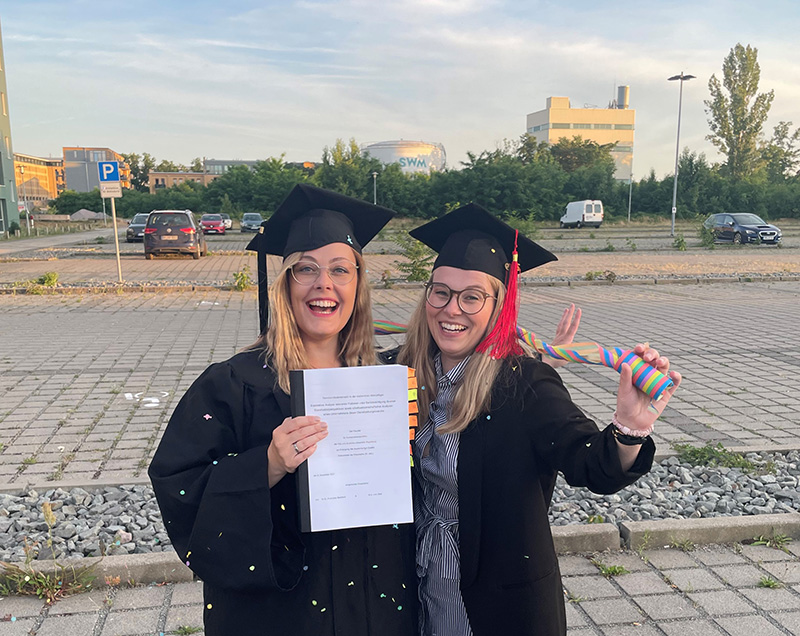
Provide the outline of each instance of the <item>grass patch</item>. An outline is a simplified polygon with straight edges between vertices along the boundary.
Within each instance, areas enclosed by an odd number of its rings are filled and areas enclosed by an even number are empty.
[[[250,276],[251,271],[248,265],[244,265],[242,269],[233,273],[233,288],[238,291],[245,291],[250,287],[253,281]]]
[[[732,452],[724,448],[720,442],[715,445],[707,444],[702,447],[696,447],[689,444],[672,443],[672,447],[678,454],[678,459],[683,463],[689,463],[696,466],[700,466],[737,468],[747,473],[754,472],[758,469],[757,465],[744,457],[741,453]]]
[[[783,584],[769,576],[762,576],[757,585],[758,587],[765,588],[775,589],[782,588]]]
[[[690,552],[694,550],[696,546],[691,540],[687,539],[681,539],[671,538],[670,542],[669,544],[671,548],[678,549],[684,552]]]
[[[591,563],[596,566],[602,575],[607,578],[624,575],[630,573],[624,566],[612,565],[606,565],[599,559],[596,558],[591,560]]]
[[[776,533],[771,536],[760,535],[760,536],[754,538],[751,545],[762,546],[778,549],[788,553],[788,545],[793,539],[786,535],[780,533]]]

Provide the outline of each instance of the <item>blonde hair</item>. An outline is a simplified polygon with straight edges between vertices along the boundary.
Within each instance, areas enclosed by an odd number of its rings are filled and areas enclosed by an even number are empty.
[[[289,255],[284,259],[281,270],[269,288],[270,321],[266,331],[248,350],[263,349],[266,358],[276,374],[277,384],[284,392],[289,393],[289,371],[310,368],[305,349],[292,309],[290,295],[290,268],[299,261],[304,253],[298,252]],[[353,249],[355,260],[358,266],[356,296],[352,315],[338,336],[340,358],[344,367],[376,364],[370,290],[363,257]]]
[[[491,393],[504,361],[495,359],[484,353],[473,352],[466,366],[463,378],[456,391],[450,410],[448,422],[438,430],[442,433],[454,433],[463,431],[479,415],[489,411],[491,404]],[[433,360],[439,349],[428,328],[426,317],[426,298],[424,293],[413,314],[409,325],[405,342],[398,356],[398,362],[416,369],[419,387],[426,387],[424,392],[420,391],[418,404],[420,421],[425,423],[429,416],[429,407],[436,397],[437,385]],[[496,322],[505,298],[505,286],[493,276],[489,276],[490,285],[496,297],[495,307],[487,327],[487,334]]]

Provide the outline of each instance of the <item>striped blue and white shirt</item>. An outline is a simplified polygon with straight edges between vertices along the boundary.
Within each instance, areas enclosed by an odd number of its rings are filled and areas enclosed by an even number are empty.
[[[460,591],[460,571],[458,514],[459,510],[457,470],[459,433],[440,434],[436,432],[449,421],[449,411],[469,358],[465,359],[446,374],[442,370],[441,353],[434,359],[437,382],[437,397],[430,405],[430,417],[418,431],[414,441],[416,458],[414,471],[417,496],[414,500],[414,507],[417,541],[417,572],[420,578],[419,592],[420,604],[420,631],[423,636],[471,636],[472,632]]]

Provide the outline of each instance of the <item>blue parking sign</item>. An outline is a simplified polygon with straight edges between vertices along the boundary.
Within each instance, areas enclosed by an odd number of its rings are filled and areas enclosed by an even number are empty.
[[[106,162],[98,162],[99,180],[101,183],[112,182],[120,182],[119,169],[119,165],[117,161],[108,161]]]

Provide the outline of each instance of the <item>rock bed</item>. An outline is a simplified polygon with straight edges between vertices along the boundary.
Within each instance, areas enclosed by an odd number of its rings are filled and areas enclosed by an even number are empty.
[[[800,451],[785,453],[749,453],[745,457],[761,468],[771,468],[773,472],[758,471],[747,474],[738,469],[692,466],[673,457],[664,460],[633,485],[616,494],[601,496],[582,488],[571,488],[559,477],[551,508],[551,524],[558,525],[586,523],[590,519],[614,523],[631,520],[678,519],[765,514],[800,511]],[[172,549],[152,489],[148,486],[105,487],[90,491],[80,488],[49,490],[45,492],[32,491],[23,496],[0,493],[0,561],[24,561],[26,543],[40,559],[59,558],[79,558],[90,556],[158,552]],[[44,501],[50,501],[57,520],[50,534],[42,510]],[[52,548],[46,546],[52,536]]]

